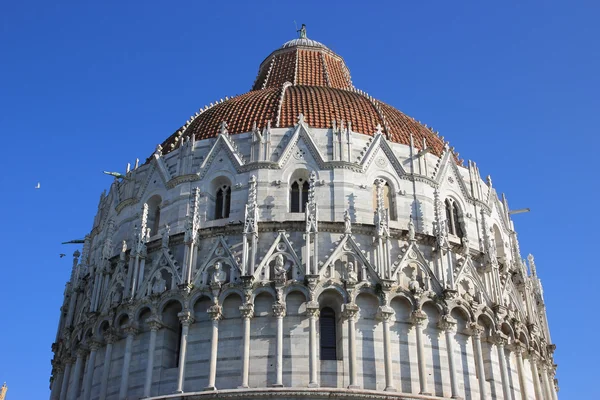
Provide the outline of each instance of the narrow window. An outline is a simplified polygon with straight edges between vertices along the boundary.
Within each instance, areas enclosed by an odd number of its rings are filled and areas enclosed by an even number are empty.
[[[158,234],[159,227],[160,221],[160,208],[161,207],[157,206],[155,211],[154,216],[153,224],[151,230],[151,234],[152,236]]]
[[[301,213],[305,211],[306,205],[308,201],[309,188],[309,184],[305,179],[300,178],[291,183],[290,189],[290,212],[295,213]]]
[[[330,307],[325,307],[320,312],[319,323],[320,321],[320,356],[321,360],[337,360],[336,343],[336,323],[335,312]]]
[[[174,362],[175,360],[174,365],[171,365],[172,368],[175,368],[179,366],[180,356],[180,351],[182,332],[182,325],[183,324],[179,323],[177,332],[175,350],[174,348],[175,353]]]
[[[228,218],[230,213],[231,193],[231,187],[227,185],[224,185],[218,189],[216,193],[215,206],[215,219],[219,219]]]
[[[290,193],[290,212],[295,213],[300,212],[300,200],[299,193],[300,191],[298,182],[293,182],[291,186]]]
[[[393,192],[388,182],[382,179],[377,179],[373,185],[373,210],[376,211],[378,206],[377,201],[377,184],[379,180],[383,181],[384,183],[382,188],[383,208],[388,210],[390,220],[396,220],[395,207],[392,205],[394,204],[393,197]]]
[[[463,233],[462,228],[460,224],[460,213],[458,207],[455,202],[450,200],[451,199],[446,199],[445,203],[446,213],[446,218],[448,226],[448,232],[459,237],[463,238]]]

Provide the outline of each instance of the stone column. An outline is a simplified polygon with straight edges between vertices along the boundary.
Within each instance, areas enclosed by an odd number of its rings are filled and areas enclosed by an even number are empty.
[[[344,304],[343,315],[347,320],[348,324],[348,346],[349,368],[349,389],[356,389],[360,388],[357,382],[357,373],[356,350],[356,337],[355,318],[360,308],[354,303],[347,303],[349,304]]]
[[[72,365],[74,361],[72,360],[74,359],[69,358],[65,363],[65,371],[64,371],[62,383],[60,391],[60,395],[59,400],[67,400],[67,396],[69,387],[70,374]]]
[[[178,374],[177,387],[175,393],[183,393],[184,377],[185,373],[185,369],[187,346],[187,338],[189,330],[189,327],[194,321],[190,311],[181,311],[178,315],[180,322],[182,325],[182,329],[179,360]]]
[[[538,371],[537,365],[539,358],[537,354],[532,350],[529,354],[530,363],[534,388],[535,396],[536,400],[544,400],[543,392],[540,383],[540,377]]]
[[[113,332],[115,331],[111,328],[104,333],[104,337],[106,344],[105,353],[103,367],[103,371],[101,381],[99,400],[106,400],[108,382],[112,357],[112,347],[114,343],[118,340],[118,336]]]
[[[501,373],[501,377],[504,396],[505,400],[511,398],[510,388],[509,383],[507,365],[506,363],[505,346],[507,342],[507,338],[503,333],[498,333],[493,338],[496,344],[498,354]]]
[[[124,356],[121,375],[121,380],[118,400],[125,400],[127,397],[128,384],[129,376],[129,370],[132,353],[132,347],[134,338],[138,331],[134,325],[131,325],[125,328],[126,338],[126,343]]]
[[[515,341],[512,346],[512,351],[514,352],[516,360],[518,377],[519,380],[520,390],[522,400],[528,400],[529,396],[528,395],[528,391],[524,369],[522,354],[524,350],[523,346],[519,341]]]
[[[480,400],[487,400],[487,395],[484,364],[483,354],[481,342],[481,335],[483,332],[484,328],[479,325],[473,322],[469,327],[468,333],[472,336],[474,349],[475,363],[478,379],[479,386]]]
[[[57,365],[57,366],[54,373],[51,388],[51,394],[50,399],[53,400],[59,400],[60,396],[60,392],[62,384],[63,376],[64,370],[63,372],[63,367],[61,365]]]
[[[243,349],[242,372],[242,382],[240,388],[248,388],[249,363],[250,347],[250,325],[251,319],[253,315],[253,304],[246,304],[239,307],[240,312],[243,319]]]
[[[90,350],[90,354],[88,360],[86,371],[86,375],[84,379],[84,400],[91,400],[91,391],[95,364],[95,360],[98,348],[100,347],[100,343],[94,341],[89,344]]]
[[[308,387],[319,387],[317,375],[317,340],[316,325],[319,314],[319,303],[312,301],[307,304],[306,311],[309,317],[309,383]]]
[[[277,320],[277,335],[276,358],[276,381],[273,387],[283,387],[283,319],[285,316],[286,311],[285,304],[278,302],[273,305],[273,313]]]
[[[146,368],[146,373],[145,380],[143,397],[150,397],[153,374],[154,365],[155,349],[157,332],[161,327],[162,325],[158,319],[159,318],[151,318],[145,322],[150,329],[150,336],[148,354],[148,360]]]
[[[73,384],[69,391],[69,400],[75,400],[79,397],[80,387],[80,380],[82,372],[84,359],[88,350],[84,348],[79,348],[77,351],[77,356],[75,364],[73,379]]]
[[[544,391],[545,397],[546,400],[552,400],[552,393],[549,381],[548,374],[548,368],[545,362],[541,360],[540,365],[541,373]]]
[[[221,307],[217,303],[208,309],[208,314],[210,315],[212,322],[211,352],[210,362],[209,367],[209,378],[208,385],[204,390],[216,390],[215,382],[216,380],[216,370],[218,347],[218,329],[219,321],[222,317]]]
[[[378,317],[382,320],[383,324],[384,353],[385,376],[386,384],[385,391],[397,391],[393,385],[392,355],[391,352],[391,344],[389,328],[389,323],[394,313],[393,309],[388,306],[380,306],[378,313]]]
[[[416,330],[417,351],[418,361],[419,376],[420,386],[420,394],[426,395],[430,395],[428,388],[426,363],[424,349],[424,345],[422,335],[423,335],[422,330],[424,325],[427,318],[426,314],[422,310],[418,310],[413,312],[412,317],[412,322]]]
[[[438,324],[438,327],[445,332],[446,343],[450,377],[451,397],[455,399],[459,398],[457,376],[455,359],[454,354],[454,335],[456,331],[456,320],[449,315],[443,315]]]

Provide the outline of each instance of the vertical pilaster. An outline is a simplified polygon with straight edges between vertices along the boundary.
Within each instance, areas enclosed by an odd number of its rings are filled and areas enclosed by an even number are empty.
[[[528,395],[528,389],[526,381],[526,378],[524,370],[524,365],[522,355],[524,349],[521,343],[516,340],[512,347],[512,350],[515,355],[516,360],[518,377],[519,381],[520,391],[522,400],[528,400],[529,396]]]
[[[542,378],[543,385],[544,391],[544,395],[546,400],[553,400],[552,393],[548,376],[548,368],[544,360],[543,362],[543,359],[540,363],[540,370]]]
[[[147,361],[145,380],[143,397],[150,397],[153,374],[156,340],[157,333],[162,325],[156,317],[151,319],[146,322],[150,329],[150,335],[148,353],[148,363]]]
[[[506,336],[498,332],[494,338],[493,338],[497,348],[498,355],[501,373],[501,377],[504,397],[506,400],[511,398],[509,382],[505,351],[505,346],[507,342]]]
[[[73,384],[68,392],[69,394],[68,400],[75,400],[79,397],[80,387],[80,381],[83,368],[84,359],[87,353],[87,349],[83,348],[79,348],[77,351],[77,356],[74,369]]]
[[[353,303],[344,304],[343,316],[347,319],[348,325],[348,346],[349,368],[349,389],[357,389],[360,387],[357,383],[357,372],[356,349],[356,336],[355,319],[360,307]]]
[[[484,329],[479,325],[474,323],[469,326],[469,332],[472,336],[474,349],[475,363],[477,374],[479,386],[479,392],[480,400],[487,400],[487,390],[486,385],[484,363],[482,347],[481,342],[481,335]]]
[[[396,390],[393,384],[392,356],[391,347],[391,342],[389,328],[389,324],[394,312],[392,308],[388,306],[381,306],[378,311],[378,317],[382,320],[383,324],[384,353],[385,377],[386,385],[385,390],[388,391],[396,391]]]
[[[532,350],[530,350],[529,357],[530,365],[532,374],[532,378],[534,387],[535,399],[538,400],[544,400],[543,392],[541,386],[540,381],[540,377],[537,366],[539,359],[538,355]]]
[[[252,304],[246,304],[239,307],[240,312],[243,319],[243,349],[242,372],[242,382],[240,388],[248,388],[249,365],[250,343],[250,327],[251,319],[253,315],[253,308]]]
[[[90,354],[88,360],[86,371],[86,375],[84,379],[84,400],[91,400],[91,392],[93,377],[95,366],[95,360],[98,348],[100,347],[100,343],[94,341],[89,344],[90,350]]]
[[[53,379],[51,387],[51,394],[50,399],[53,400],[59,400],[60,396],[60,394],[63,378],[64,371],[62,366],[58,365],[55,370]]]
[[[438,325],[440,329],[445,332],[446,345],[449,368],[450,376],[451,398],[457,399],[460,398],[458,391],[458,386],[456,366],[454,354],[454,335],[456,331],[456,320],[449,315],[443,315]]]
[[[209,370],[209,376],[208,385],[204,390],[216,390],[215,382],[216,380],[216,370],[218,351],[218,329],[219,321],[222,317],[221,307],[219,305],[215,304],[208,309],[208,313],[212,321],[211,353],[210,359]]]
[[[65,370],[61,387],[59,400],[67,400],[67,396],[69,387],[70,374],[74,360],[70,358],[66,360],[65,366]]]
[[[283,319],[285,316],[286,311],[285,304],[278,302],[273,305],[273,313],[277,320],[277,334],[276,357],[276,381],[273,387],[283,387]]]
[[[178,374],[176,393],[183,393],[184,378],[185,374],[185,370],[187,347],[187,338],[189,331],[189,327],[194,321],[190,311],[181,311],[178,315],[182,328],[179,359]]]
[[[102,375],[101,382],[99,400],[106,400],[107,392],[108,381],[110,372],[110,368],[112,359],[112,350],[113,344],[118,340],[118,336],[114,332],[113,328],[109,328],[109,330],[104,333],[104,337],[106,344]]]
[[[418,362],[419,377],[420,387],[420,394],[427,395],[431,394],[428,389],[427,374],[426,363],[424,349],[423,336],[422,338],[423,332],[422,331],[428,316],[421,310],[413,311],[412,318],[412,322],[416,331],[417,352]]]
[[[319,304],[313,301],[308,303],[306,311],[309,318],[309,383],[308,387],[319,387],[319,384],[317,376],[317,337],[316,326],[319,315]]]
[[[138,331],[136,327],[132,325],[125,328],[126,338],[126,343],[124,356],[121,375],[121,380],[118,400],[124,400],[127,398],[127,394],[129,377],[129,371],[132,353],[132,347],[134,338]]]

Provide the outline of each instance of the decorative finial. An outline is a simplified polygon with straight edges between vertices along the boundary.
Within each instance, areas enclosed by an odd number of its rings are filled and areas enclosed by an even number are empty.
[[[306,25],[304,24],[302,24],[302,27],[296,31],[299,33],[299,38],[301,39],[305,39],[307,38],[306,33]]]

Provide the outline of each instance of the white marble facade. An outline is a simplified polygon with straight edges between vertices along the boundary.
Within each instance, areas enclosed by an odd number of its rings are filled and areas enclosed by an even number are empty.
[[[540,281],[537,277],[533,257],[523,261],[506,200],[498,197],[490,179],[482,180],[475,162],[461,167],[448,147],[441,158],[389,140],[374,126],[372,136],[349,131],[348,158],[333,151],[334,129],[312,129],[300,116],[296,128],[265,128],[260,140],[254,132],[229,136],[225,124],[216,139],[185,140],[164,156],[160,148],[143,165],[135,167],[101,196],[98,212],[81,252],[75,252],[71,279],[67,284],[54,351],[51,400],[161,398],[178,392],[180,398],[245,397],[316,398],[335,396],[353,398],[366,397],[496,399],[556,399],[555,365]],[[294,182],[299,183],[299,193],[291,193]],[[291,212],[293,207],[305,208],[304,212]],[[298,206],[290,197],[299,195]]]

